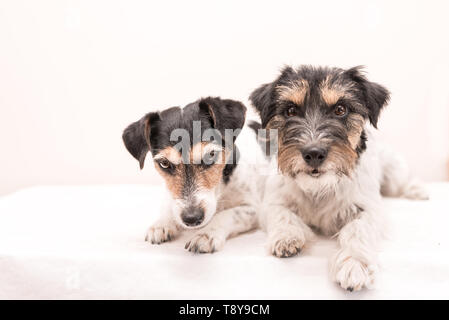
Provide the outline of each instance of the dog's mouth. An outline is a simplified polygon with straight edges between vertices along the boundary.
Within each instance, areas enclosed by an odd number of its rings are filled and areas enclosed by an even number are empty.
[[[317,178],[321,176],[323,172],[315,168],[316,169],[313,169],[307,173],[312,177]]]

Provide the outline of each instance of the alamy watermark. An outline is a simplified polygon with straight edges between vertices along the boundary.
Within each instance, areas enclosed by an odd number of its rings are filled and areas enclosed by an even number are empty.
[[[239,152],[237,145],[245,149],[251,146],[244,146],[244,142],[237,144],[235,142],[242,130],[240,129],[225,129],[224,134],[218,130],[213,128],[207,128],[202,133],[201,126],[201,121],[193,121],[193,126],[191,134],[187,129],[178,128],[173,130],[170,135],[170,141],[177,143],[172,147],[181,154],[182,163],[187,164],[199,164],[203,163],[208,165],[225,161],[226,165],[238,162],[237,156]],[[278,151],[278,131],[275,129],[258,129],[254,138],[256,143],[251,145],[260,148],[265,159],[276,155]],[[224,150],[228,152],[226,157],[213,156]],[[248,157],[251,162],[263,160],[258,157]],[[199,146],[203,147],[192,150],[192,146]],[[192,151],[198,153],[192,155]],[[251,150],[254,152],[258,150]]]

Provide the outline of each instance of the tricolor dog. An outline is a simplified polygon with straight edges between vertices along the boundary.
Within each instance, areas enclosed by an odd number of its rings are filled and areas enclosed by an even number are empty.
[[[348,291],[359,290],[372,284],[377,267],[376,248],[383,230],[381,195],[417,199],[427,199],[426,192],[412,180],[406,166],[391,152],[377,144],[374,132],[381,111],[389,102],[389,93],[386,88],[367,79],[359,67],[348,69],[302,66],[298,68],[285,67],[274,82],[263,84],[251,94],[250,99],[261,118],[262,128],[276,130],[278,135],[277,165],[280,175],[271,175],[266,182],[266,190],[260,214],[260,223],[268,235],[268,246],[273,255],[280,257],[296,256],[316,233],[338,238],[339,251],[331,258],[330,267],[332,278]]]
[[[248,129],[247,141],[242,141],[242,153],[236,146],[236,139],[245,140],[245,134],[239,135],[245,121],[246,107],[238,101],[208,97],[189,104],[183,108],[174,107],[158,112],[152,112],[127,127],[123,134],[123,140],[127,149],[139,162],[142,169],[147,152],[151,152],[155,168],[166,182],[167,196],[160,219],[147,231],[146,240],[156,245],[174,238],[184,229],[199,229],[185,247],[190,251],[204,253],[213,252],[222,248],[227,238],[257,227],[256,206],[260,204],[263,181],[259,182],[261,176],[257,172],[257,167],[251,164],[256,162],[255,158],[259,154],[263,160],[262,150],[258,147],[252,130]],[[250,144],[254,146],[252,151],[249,151]]]

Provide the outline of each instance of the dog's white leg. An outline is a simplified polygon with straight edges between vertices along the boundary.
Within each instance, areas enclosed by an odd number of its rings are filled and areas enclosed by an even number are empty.
[[[338,241],[340,248],[330,262],[331,277],[343,288],[350,291],[356,290],[360,290],[364,287],[370,288],[374,281],[375,274],[378,269],[376,248],[380,238],[379,222],[371,215],[367,212],[362,212],[361,217],[351,221],[340,230],[338,237]]]
[[[278,205],[271,205],[269,206],[265,206],[261,220],[261,224],[268,234],[268,243],[267,248],[272,255],[279,257],[289,257],[298,254],[304,246],[307,241],[313,238],[313,232],[296,214],[284,206]]]
[[[180,230],[176,223],[171,219],[167,217],[164,217],[160,219],[149,228],[146,235],[145,240],[153,244],[160,244],[172,240],[179,234]]]
[[[200,253],[212,253],[221,249],[228,238],[255,228],[257,226],[256,211],[254,207],[250,206],[240,206],[217,212],[209,224],[195,233],[193,237],[185,246],[188,251]]]
[[[181,229],[179,225],[174,221],[170,208],[168,204],[170,200],[165,200],[163,205],[161,209],[161,216],[147,231],[146,235],[145,240],[153,244],[160,244],[172,240],[180,233]]]

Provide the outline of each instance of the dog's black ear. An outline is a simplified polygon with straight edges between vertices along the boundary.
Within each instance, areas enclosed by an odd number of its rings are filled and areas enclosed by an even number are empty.
[[[387,104],[390,98],[390,93],[386,88],[381,85],[374,82],[369,82],[360,69],[364,67],[358,66],[345,71],[353,81],[357,82],[361,88],[365,100],[365,104],[369,111],[369,119],[372,125],[377,129],[377,124],[380,112]]]
[[[285,81],[289,82],[288,81],[289,77],[293,76],[296,72],[292,67],[287,65],[282,68],[279,76],[274,82],[268,83],[262,85],[251,93],[249,99],[256,110],[259,114],[261,118],[262,124],[264,128],[272,115],[273,110],[273,106],[276,102],[276,89],[277,85],[281,84]]]
[[[224,137],[225,129],[241,129],[244,125],[246,113],[246,107],[241,102],[233,100],[208,97],[200,100],[199,103],[200,114],[205,117],[210,121],[212,127],[220,132]]]
[[[274,102],[274,83],[268,83],[262,85],[251,93],[249,99],[256,110],[259,114],[261,118],[263,127],[266,124],[267,116],[271,107]]]
[[[139,161],[140,169],[144,168],[144,162],[146,155],[150,149],[150,139],[151,129],[155,122],[160,120],[159,113],[155,112],[147,114],[139,120],[129,125],[124,131],[122,137],[124,143],[126,148],[131,154],[135,158]]]

